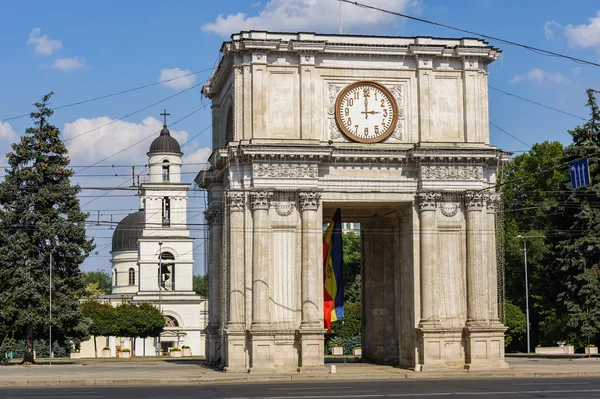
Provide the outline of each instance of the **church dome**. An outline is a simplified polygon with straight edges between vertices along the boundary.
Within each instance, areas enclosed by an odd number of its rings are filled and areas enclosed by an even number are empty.
[[[137,241],[142,236],[142,232],[144,227],[145,219],[144,211],[139,211],[126,216],[117,226],[112,237],[112,252],[119,251],[137,251],[138,247]]]
[[[171,136],[170,132],[166,126],[164,126],[159,136],[152,143],[148,154],[157,153],[173,153],[180,154],[181,152],[180,146],[176,139]]]

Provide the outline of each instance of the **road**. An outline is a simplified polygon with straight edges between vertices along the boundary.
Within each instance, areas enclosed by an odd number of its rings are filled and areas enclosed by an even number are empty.
[[[155,399],[171,398],[176,399],[198,398],[223,399],[252,399],[261,398],[282,399],[381,398],[429,398],[450,397],[454,399],[479,398],[493,399],[498,398],[514,399],[525,398],[600,398],[600,378],[567,378],[563,379],[547,379],[437,380],[367,381],[346,381],[290,383],[255,383],[201,386],[162,386],[44,388],[10,388],[0,389],[0,399],[94,399],[98,398]]]

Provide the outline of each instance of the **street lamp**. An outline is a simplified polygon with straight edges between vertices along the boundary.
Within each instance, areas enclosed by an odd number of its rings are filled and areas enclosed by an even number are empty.
[[[159,300],[159,311],[162,315],[162,259],[162,247],[163,243],[159,242],[159,255],[158,278]],[[160,358],[161,354],[161,338],[160,333],[157,340],[158,346],[157,344],[158,355]]]
[[[52,263],[53,259],[52,256],[52,252],[54,248],[57,243],[57,238],[46,238],[44,241],[44,247],[50,251],[49,276],[49,364],[51,365],[53,355],[52,344]]]
[[[522,239],[524,247],[523,249],[524,255],[525,277],[525,282],[526,304],[526,316],[527,338],[527,352],[530,353],[530,327],[529,316],[528,293],[528,281],[527,258],[527,247],[525,238],[521,235],[516,236]]]

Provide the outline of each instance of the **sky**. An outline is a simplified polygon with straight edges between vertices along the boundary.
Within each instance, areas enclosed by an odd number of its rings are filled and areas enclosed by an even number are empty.
[[[221,43],[240,30],[307,31],[322,33],[339,33],[339,3],[335,0],[232,0],[216,2],[184,0],[168,3],[150,0],[89,2],[70,0],[54,2],[32,0],[25,2],[9,2],[2,7],[0,38],[0,168],[5,167],[6,154],[31,123],[27,117],[10,119],[33,111],[31,104],[53,90],[51,106],[57,107],[147,85],[151,86],[79,105],[57,109],[52,121],[61,131],[68,147],[75,175],[72,181],[85,188],[80,195],[83,210],[90,213],[90,220],[117,221],[139,208],[135,190],[95,191],[92,187],[130,187],[133,165],[136,173],[144,173],[149,145],[161,129],[163,108],[168,110],[172,133],[184,147],[184,181],[191,183],[210,153],[210,101],[201,95],[200,88],[216,64]],[[547,140],[570,143],[568,131],[584,120],[535,105],[502,92],[513,94],[583,118],[588,118],[585,90],[589,88],[600,90],[600,68],[489,41],[503,50],[501,57],[490,67],[489,84],[490,131],[492,145],[517,154],[528,150],[531,144]],[[600,63],[600,3],[596,0],[579,0],[568,2],[533,0],[361,0],[367,4],[594,62]],[[465,37],[463,33],[345,4],[342,8],[343,33],[397,36]],[[205,203],[204,192],[194,187],[190,192],[188,218],[194,238],[195,274],[204,273],[203,207]],[[89,223],[86,234],[95,239],[96,249],[82,265],[82,270],[110,269],[111,230],[108,224]]]

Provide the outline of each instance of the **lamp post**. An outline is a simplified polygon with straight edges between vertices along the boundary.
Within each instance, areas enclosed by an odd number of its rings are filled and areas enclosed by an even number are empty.
[[[528,281],[527,258],[527,252],[526,239],[521,235],[516,236],[522,239],[523,243],[524,260],[525,272],[525,283],[526,305],[526,316],[527,338],[527,352],[530,353],[530,327],[529,316],[528,293]]]
[[[56,243],[54,239],[46,238],[44,241],[44,247],[50,251],[49,274],[49,365],[51,365],[53,355],[52,346],[52,265],[53,261],[52,252]]]
[[[159,255],[158,278],[159,300],[159,311],[162,315],[162,259],[162,242],[159,242]],[[158,355],[160,358],[162,352],[161,345],[161,337],[159,333],[158,340],[158,346],[157,344]]]

